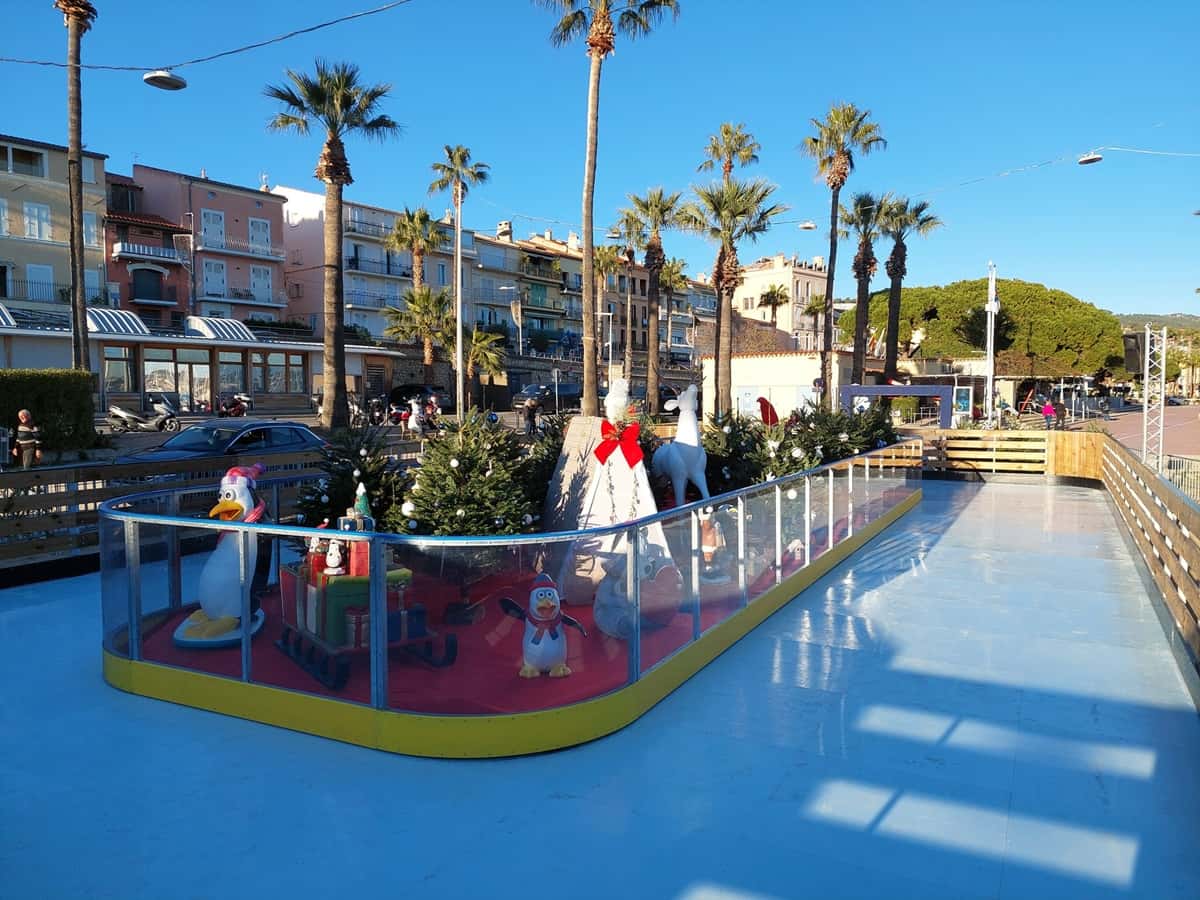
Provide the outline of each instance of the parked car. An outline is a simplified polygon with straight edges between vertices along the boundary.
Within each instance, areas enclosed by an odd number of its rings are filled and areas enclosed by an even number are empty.
[[[243,454],[299,452],[317,450],[328,446],[327,442],[304,425],[288,421],[241,419],[235,422],[228,419],[217,419],[188,427],[161,445],[136,451],[116,458],[117,463],[161,462]]]
[[[646,387],[645,382],[634,385],[630,390],[630,403],[638,412],[645,411]],[[677,399],[678,395],[674,388],[664,384],[659,385],[659,409],[660,415],[677,415],[676,411],[667,411],[664,406],[668,400]],[[602,390],[599,397],[599,404],[603,410],[607,390]]]
[[[557,412],[580,409],[582,394],[582,384],[560,382],[557,387],[557,405],[556,401],[556,389],[554,383],[540,383],[527,385],[513,397],[512,406],[513,410],[521,410],[530,396],[537,399],[543,412]]]

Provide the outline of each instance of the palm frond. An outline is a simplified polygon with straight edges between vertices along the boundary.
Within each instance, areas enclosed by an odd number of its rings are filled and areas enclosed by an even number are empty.
[[[642,0],[620,12],[617,21],[617,29],[623,34],[632,39],[649,34],[656,25],[660,23],[668,11],[672,13],[672,18],[677,19],[679,15],[679,0]]]

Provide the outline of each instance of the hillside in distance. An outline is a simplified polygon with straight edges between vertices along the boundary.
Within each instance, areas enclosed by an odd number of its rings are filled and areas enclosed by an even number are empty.
[[[1133,314],[1115,314],[1123,330],[1142,330],[1148,323],[1153,328],[1159,328],[1166,327],[1171,330],[1194,331],[1200,331],[1200,315],[1181,313],[1158,314],[1154,313],[1137,313]]]

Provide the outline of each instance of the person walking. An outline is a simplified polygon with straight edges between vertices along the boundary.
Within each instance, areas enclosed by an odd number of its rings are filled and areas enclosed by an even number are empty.
[[[1057,430],[1065,430],[1066,411],[1066,407],[1061,398],[1054,402],[1053,406],[1055,415],[1055,426]]]
[[[1046,430],[1052,430],[1056,414],[1052,400],[1048,398],[1043,406],[1041,411],[1044,418]]]
[[[536,432],[536,423],[539,404],[538,400],[531,395],[525,402],[524,406],[525,424],[525,435],[532,438]]]
[[[23,409],[18,412],[18,426],[12,454],[20,459],[24,469],[28,469],[41,461],[42,456],[40,436],[40,430],[34,422],[32,415],[28,409]]]

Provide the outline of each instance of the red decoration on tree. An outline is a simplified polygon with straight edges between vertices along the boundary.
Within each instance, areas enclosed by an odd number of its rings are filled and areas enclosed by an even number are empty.
[[[594,455],[603,465],[619,446],[630,469],[643,460],[643,454],[639,443],[640,425],[636,423],[630,424],[619,430],[607,420],[603,420],[601,424],[602,442],[594,449]]]

